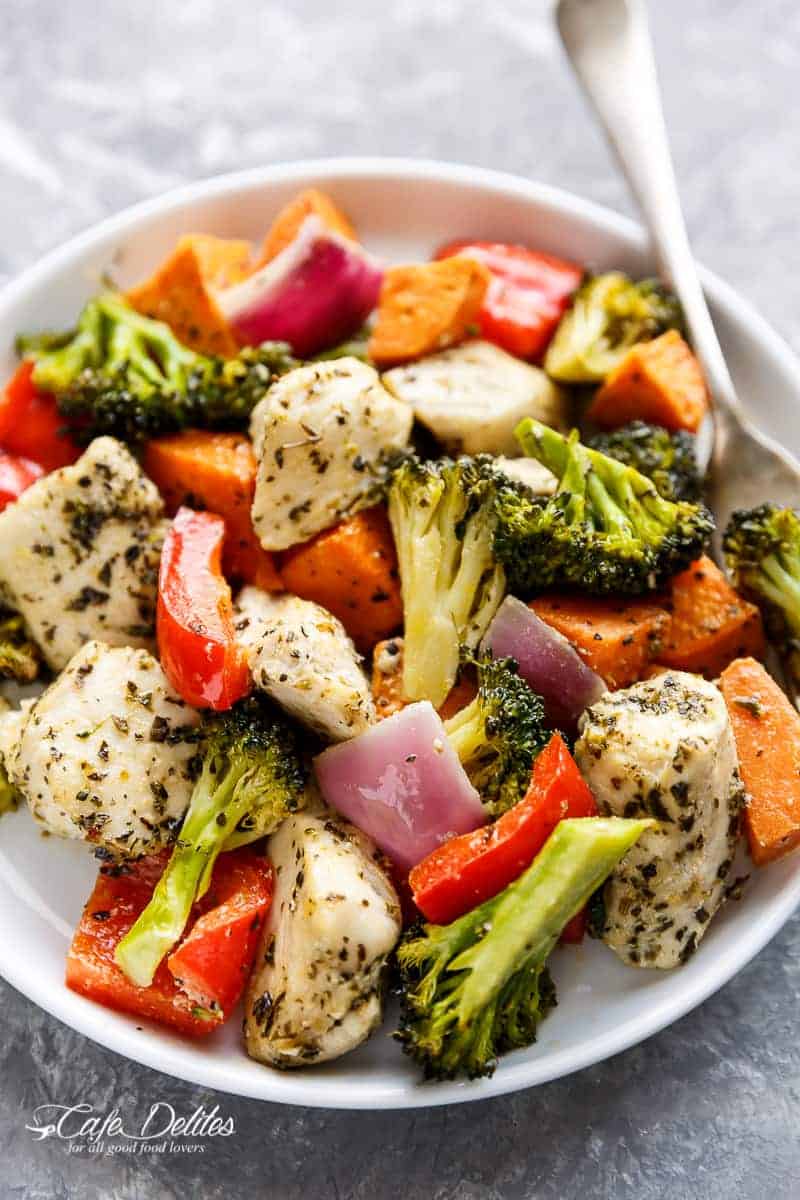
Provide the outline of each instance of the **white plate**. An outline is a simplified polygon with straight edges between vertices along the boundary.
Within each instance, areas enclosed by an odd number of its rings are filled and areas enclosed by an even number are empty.
[[[283,1074],[249,1061],[241,1047],[237,1020],[200,1046],[110,1012],[68,991],[62,982],[66,949],[96,873],[96,864],[81,845],[42,838],[24,811],[3,819],[0,828],[0,973],[25,995],[76,1030],[131,1059],[207,1087],[271,1101],[341,1108],[415,1107],[472,1100],[524,1088],[568,1074],[629,1047],[688,1012],[726,982],[776,934],[800,900],[800,859],[792,858],[754,874],[741,903],[729,905],[713,923],[696,956],[684,967],[668,974],[624,968],[610,952],[596,943],[556,951],[553,962],[560,1004],[543,1024],[537,1045],[504,1058],[493,1079],[424,1086],[385,1030],[356,1052],[334,1064]],[[319,183],[342,205],[369,247],[396,260],[424,257],[440,243],[466,236],[520,242],[600,268],[621,267],[639,275],[652,269],[640,229],[618,216],[570,195],[512,177],[474,168],[401,160],[346,159],[294,164],[248,172],[197,184],[136,207],[88,231],[25,273],[0,296],[0,380],[13,370],[13,337],[18,330],[68,326],[105,271],[125,285],[148,272],[185,231],[259,239],[278,208],[302,187]],[[766,431],[800,453],[797,424],[800,366],[786,345],[748,304],[712,275],[703,274],[717,325],[741,398]]]

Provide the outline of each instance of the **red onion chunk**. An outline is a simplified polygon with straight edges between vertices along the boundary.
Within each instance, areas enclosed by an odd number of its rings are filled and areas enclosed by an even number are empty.
[[[520,674],[544,700],[548,718],[554,724],[568,729],[573,728],[582,712],[608,690],[604,680],[588,667],[568,640],[559,632],[542,620],[526,605],[510,595],[503,602],[492,621],[483,641],[483,648],[496,657],[512,657],[517,661]]]
[[[298,356],[309,357],[348,338],[358,330],[377,303],[383,275],[381,267],[356,243],[327,229],[318,216],[310,215],[302,224],[295,239],[269,263],[244,281],[216,294],[217,303],[236,333],[245,343],[256,345],[269,340],[287,341]]]
[[[440,717],[428,701],[409,705],[356,737],[325,750],[315,760],[316,773],[323,797],[333,807],[372,838],[399,867],[408,870],[452,835],[472,831],[487,821],[480,799],[448,740]]]

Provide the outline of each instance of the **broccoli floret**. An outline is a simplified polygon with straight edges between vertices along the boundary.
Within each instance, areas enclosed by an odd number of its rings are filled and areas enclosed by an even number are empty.
[[[505,573],[493,555],[493,499],[498,480],[490,459],[482,456],[476,458],[442,459],[424,462],[413,456],[406,459],[392,472],[388,498],[389,514],[397,548],[404,609],[404,690],[407,700],[430,700],[438,708],[455,682],[462,648],[474,652],[505,593]]]
[[[656,280],[651,279],[635,282],[621,272],[611,272],[588,278],[577,291],[570,308],[561,319],[544,360],[545,371],[553,378],[562,382],[591,384],[600,382],[619,364],[627,350],[636,343],[652,339],[670,329],[684,330],[682,310],[677,299]]]
[[[671,501],[687,500],[695,502],[700,501],[703,495],[703,478],[697,464],[694,435],[683,429],[672,433],[665,428],[640,421],[634,421],[612,432],[596,434],[586,441],[589,447],[632,467],[651,480],[662,497]]]
[[[128,978],[139,986],[148,986],[162,959],[181,937],[192,906],[207,890],[218,853],[272,831],[286,815],[303,807],[308,771],[302,745],[294,728],[266,699],[253,695],[226,712],[212,716],[204,730],[202,767],[171,857],[147,907],[117,947],[114,957]]]
[[[444,723],[448,737],[490,814],[497,815],[509,809],[523,797],[530,782],[533,761],[549,739],[550,731],[546,729],[543,700],[518,674],[516,661],[506,658],[477,661],[478,693],[471,703]]]
[[[85,444],[100,435],[109,434],[131,443],[188,426],[238,428],[246,426],[250,414],[275,377],[297,365],[285,343],[264,343],[261,347],[243,349],[237,357],[229,360],[201,355],[181,345],[167,324],[139,315],[117,295],[110,292],[87,303],[73,333],[19,337],[18,352],[34,360],[33,382],[41,389],[53,393],[74,437]]]
[[[599,887],[651,821],[610,818],[585,818],[561,820],[529,868],[501,893],[446,926],[421,925],[407,931],[398,948],[402,1013],[397,1036],[406,1052],[420,1064],[427,1078],[476,1077],[493,1073],[499,1053],[533,1043],[539,1023],[555,1002],[555,992],[545,964],[565,925]]]
[[[766,503],[750,510],[740,510],[734,513],[723,535],[723,547],[726,563],[736,586],[762,606],[770,635],[783,652],[796,679],[800,680],[800,511]]]
[[[40,667],[40,656],[37,648],[27,635],[22,617],[16,614],[0,612],[0,678],[12,679],[19,683],[31,683],[37,678]]]
[[[524,451],[552,471],[560,481],[556,494],[549,498],[531,497],[514,487],[498,487],[496,500],[497,526],[494,545],[497,556],[505,565],[511,591],[527,595],[548,587],[571,586],[596,594],[637,594],[656,587],[703,553],[714,527],[709,511],[701,504],[663,499],[651,481],[634,469],[580,443],[576,430],[567,438],[528,417],[518,427],[516,435]]]

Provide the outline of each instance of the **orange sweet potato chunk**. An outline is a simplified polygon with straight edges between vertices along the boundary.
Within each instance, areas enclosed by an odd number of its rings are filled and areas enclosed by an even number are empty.
[[[238,352],[238,343],[217,304],[213,294],[214,289],[230,286],[244,278],[249,273],[250,245],[244,241],[214,238],[208,235],[191,234],[181,238],[172,254],[160,265],[151,278],[136,286],[127,293],[127,300],[139,313],[167,323],[180,341],[200,353],[232,357]]]
[[[658,662],[672,668],[700,674],[714,680],[733,659],[742,656],[764,657],[765,641],[760,612],[755,606],[742,598],[730,585],[722,572],[710,558],[704,556],[671,580],[665,607],[672,617],[667,638],[657,656]]]
[[[402,638],[394,638],[382,641],[374,647],[371,686],[377,714],[379,718],[387,717],[404,708],[406,703],[403,691],[403,645]]]
[[[430,263],[395,267],[386,272],[381,291],[376,324],[369,345],[370,355],[381,367],[415,359],[458,343],[468,336],[476,322],[491,276],[484,264],[463,256],[454,257]]]
[[[251,273],[251,245],[248,241],[237,239],[225,239],[203,234],[190,234],[181,239],[178,245],[185,243],[191,246],[198,260],[203,277],[211,287],[220,289],[238,284]]]
[[[785,855],[800,845],[800,714],[760,663],[751,658],[740,658],[731,663],[722,673],[720,683],[734,732],[742,780],[748,796],[745,811],[745,823],[751,855],[756,865],[763,865]]]
[[[382,504],[360,512],[312,538],[286,551],[281,560],[281,575],[285,588],[304,599],[318,603],[338,617],[361,652],[368,653],[379,640],[386,637],[401,625],[403,612],[395,546],[386,511]]]
[[[643,601],[626,601],[586,596],[549,594],[533,600],[529,606],[538,616],[568,639],[590,668],[603,678],[611,689],[624,688],[647,676],[650,666],[666,635],[670,622],[668,614],[658,605]]]
[[[302,192],[283,209],[275,219],[264,240],[255,266],[256,270],[273,259],[294,240],[302,223],[310,215],[317,215],[328,229],[352,240],[357,240],[355,232],[349,220],[326,194],[311,187]]]
[[[708,394],[699,362],[677,330],[670,330],[656,339],[633,346],[596,394],[587,414],[588,418],[603,427],[614,428],[636,419],[664,426],[673,431],[683,429],[696,432],[708,408]]]

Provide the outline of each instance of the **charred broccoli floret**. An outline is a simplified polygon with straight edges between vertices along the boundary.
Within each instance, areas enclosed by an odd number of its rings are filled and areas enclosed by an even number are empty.
[[[555,1002],[555,990],[545,964],[565,925],[592,895],[652,821],[609,818],[562,819],[529,868],[502,892],[446,926],[425,925],[412,927],[402,938],[397,954],[401,981],[401,1020],[397,1035],[405,1051],[421,1065],[426,1078],[448,1079],[462,1074],[472,1078],[493,1073],[499,1054],[534,1042],[538,1024]]]
[[[109,292],[87,303],[73,332],[19,337],[18,352],[34,361],[33,383],[54,395],[74,438],[84,443],[107,433],[130,443],[190,426],[235,428],[246,427],[249,415],[275,377],[297,365],[285,343],[269,343],[243,350],[233,359],[204,356],[182,345],[167,324],[142,316],[117,295]]]
[[[703,552],[714,526],[706,507],[686,501],[673,502],[660,496],[652,482],[636,470],[580,443],[576,430],[568,438],[527,417],[515,432],[524,451],[552,471],[560,481],[556,494],[548,498],[527,496],[518,489],[500,486],[497,490],[495,552],[505,566],[511,591],[527,595],[548,587],[567,586],[598,594],[637,594],[656,587],[673,574],[681,570]]]
[[[30,683],[36,679],[40,669],[40,657],[36,645],[28,638],[22,617],[16,614],[0,611],[0,678],[12,679],[19,683]]]
[[[800,511],[766,503],[750,510],[740,510],[734,513],[723,535],[723,546],[726,563],[736,586],[763,607],[769,633],[788,659],[793,675],[800,681]]]
[[[622,272],[610,272],[588,278],[577,291],[570,308],[561,319],[544,361],[545,370],[553,378],[562,382],[591,384],[600,382],[617,366],[628,349],[636,343],[652,339],[672,328],[682,331],[685,325],[679,301],[656,280],[650,279],[634,282]]]
[[[506,658],[477,661],[478,693],[471,703],[444,723],[448,736],[490,814],[498,815],[516,804],[524,795],[530,782],[533,761],[551,736],[546,728],[543,701],[518,674],[516,661]]]
[[[404,690],[407,700],[428,700],[437,707],[443,702],[456,679],[462,648],[474,652],[505,593],[505,573],[493,555],[493,500],[498,477],[487,457],[423,461],[411,456],[393,470],[388,495],[389,514],[397,548],[404,609]]]
[[[697,464],[694,435],[684,430],[672,433],[663,427],[639,421],[633,421],[612,432],[597,434],[586,440],[589,447],[632,467],[651,480],[662,497],[674,501],[686,500],[696,502],[703,498],[703,478]]]
[[[293,726],[266,699],[253,695],[229,710],[210,718],[203,732],[202,767],[171,857],[148,905],[115,950],[115,959],[128,978],[139,986],[148,986],[161,960],[181,937],[194,901],[202,897],[208,887],[219,852],[272,832],[285,816],[303,806],[308,770],[301,742]]]

